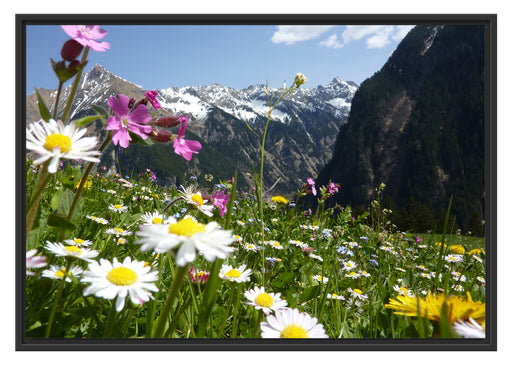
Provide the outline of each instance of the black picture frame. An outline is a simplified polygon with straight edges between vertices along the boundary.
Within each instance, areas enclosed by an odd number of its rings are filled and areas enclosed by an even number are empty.
[[[496,284],[497,274],[497,148],[497,14],[178,14],[23,14],[16,14],[16,198],[16,351],[220,351],[432,351],[497,351],[497,288]],[[321,24],[340,25],[362,24],[366,25],[379,24],[401,25],[418,24],[457,24],[462,25],[473,24],[484,25],[486,46],[485,154],[486,172],[485,176],[486,252],[486,338],[481,340],[469,339],[438,339],[368,340],[364,339],[294,340],[259,340],[255,339],[239,340],[206,339],[184,340],[127,340],[67,339],[30,339],[25,337],[25,259],[25,164],[22,159],[25,155],[25,62],[26,58],[25,27],[29,25],[64,24],[95,24],[126,25],[149,24],[211,25],[277,25],[281,24],[296,25]]]

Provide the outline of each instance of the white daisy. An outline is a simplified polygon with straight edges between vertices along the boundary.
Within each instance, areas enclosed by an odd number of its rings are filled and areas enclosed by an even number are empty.
[[[115,257],[112,263],[104,259],[100,259],[100,263],[96,262],[89,263],[89,270],[84,272],[81,281],[85,283],[90,283],[92,284],[84,289],[83,293],[84,297],[92,294],[105,299],[113,299],[117,297],[115,305],[116,311],[120,311],[124,308],[126,296],[129,296],[132,302],[136,305],[142,304],[153,298],[150,291],[159,291],[153,282],[158,280],[158,271],[151,271],[151,266],[145,266],[145,261],[132,261],[130,257],[126,257],[121,264]]]
[[[346,277],[354,279],[361,277],[361,274],[357,272],[351,272],[347,274],[345,274],[345,278]]]
[[[58,242],[54,243],[47,241],[46,249],[57,256],[66,257],[72,257],[81,259],[87,261],[92,261],[92,259],[99,255],[98,251],[93,250],[86,248],[80,248],[76,246],[72,245],[68,246],[64,246],[63,244]]]
[[[453,254],[451,254],[446,256],[445,255],[444,259],[449,262],[454,263],[462,262],[463,260],[463,255]]]
[[[263,242],[264,244],[272,247],[276,249],[280,250],[284,249],[284,245],[283,247],[278,241],[274,240],[268,240],[270,241],[265,241]]]
[[[344,265],[343,270],[351,270],[357,267],[358,266],[354,261],[350,260],[344,263]]]
[[[396,285],[397,284],[393,285],[393,289],[399,293],[401,295],[411,297],[415,297],[414,293],[410,290],[404,287],[399,287],[400,286]]]
[[[368,299],[368,296],[364,294],[363,293],[361,290],[356,288],[357,289],[348,288],[348,290],[351,294],[353,298],[360,299]]]
[[[250,281],[250,276],[252,273],[252,269],[246,269],[246,265],[243,264],[237,268],[233,268],[233,266],[229,265],[222,265],[221,269],[219,273],[219,277],[233,282],[238,282],[238,283]]]
[[[199,209],[203,213],[210,217],[213,215],[212,210],[214,209],[214,205],[205,204],[209,200],[204,199],[200,191],[195,191],[194,186],[189,186],[187,189],[181,186],[181,190],[182,196],[187,203],[192,205]]]
[[[459,319],[457,322],[454,322],[453,327],[456,333],[460,336],[464,338],[485,338],[485,331],[483,327],[472,318],[469,318],[469,322],[464,322]]]
[[[75,237],[74,239],[68,239],[64,241],[67,245],[75,246],[80,247],[87,247],[92,245],[92,241],[88,240],[85,240],[78,238]]]
[[[26,129],[26,148],[35,152],[41,156],[33,162],[37,165],[51,159],[48,168],[48,173],[55,173],[58,169],[60,158],[79,160],[78,159],[94,162],[101,162],[96,156],[100,156],[101,152],[92,150],[96,147],[98,142],[97,137],[83,137],[87,131],[86,129],[76,129],[74,121],[65,126],[62,121],[56,121],[51,119],[47,122],[41,120],[30,124]]]
[[[42,276],[45,277],[53,279],[60,279],[64,278],[64,274],[66,273],[66,268],[63,266],[59,267],[59,266],[52,265],[51,264],[50,269],[47,269],[42,272]],[[70,268],[69,272],[67,275],[65,280],[70,283],[72,280],[70,276],[74,277],[78,277],[79,276],[83,273],[83,269],[79,268],[81,267],[74,267]]]
[[[310,252],[309,257],[311,257],[312,258],[320,261],[323,262],[323,258],[321,256],[311,253]]]
[[[90,215],[89,215],[85,217],[87,217],[87,218],[92,220],[98,223],[106,225],[107,223],[108,225],[108,221],[102,218]]]
[[[108,209],[111,211],[120,213],[125,212],[128,210],[128,207],[123,205],[124,204],[109,204]]]
[[[154,224],[161,224],[165,223],[165,219],[164,215],[161,214],[156,211],[152,213],[151,212],[147,212],[141,216],[141,219],[144,223],[145,224],[149,225]]]
[[[128,230],[125,230],[121,228],[110,228],[105,230],[105,233],[113,235],[115,235],[117,239],[118,238],[121,236],[128,236],[132,234],[132,232]]]
[[[345,300],[345,297],[343,295],[339,295],[334,293],[328,293],[327,296],[328,299]]]
[[[329,280],[329,278],[325,277],[320,276],[322,275],[314,275],[313,278],[315,280],[323,283],[327,283]]]
[[[216,222],[209,222],[207,225],[198,223],[196,219],[190,216],[187,216],[178,221],[173,217],[168,218],[168,224],[144,225],[140,225],[137,234],[141,239],[135,242],[142,245],[141,248],[142,251],[154,250],[159,253],[162,253],[177,248],[176,259],[177,266],[184,266],[188,263],[192,262],[196,257],[196,251],[203,255],[206,260],[212,262],[217,258],[226,259],[234,249],[230,246],[235,240],[230,231],[220,229]]]
[[[289,243],[290,243],[298,247],[303,248],[307,248],[308,246],[307,244],[302,242],[303,241],[295,240],[291,240],[290,238]]]
[[[245,250],[250,251],[256,252],[256,251],[260,250],[260,246],[258,246],[252,243],[243,243],[242,246]]]
[[[250,301],[245,304],[254,306],[256,309],[260,309],[267,315],[278,310],[285,308],[287,305],[287,301],[280,298],[281,293],[266,293],[264,287],[259,288],[257,286],[253,289],[247,290],[243,295]]]
[[[268,315],[265,322],[260,322],[261,334],[261,338],[328,338],[322,324],[319,324],[317,319],[306,313],[301,313],[298,309],[285,309],[277,311],[272,315]]]

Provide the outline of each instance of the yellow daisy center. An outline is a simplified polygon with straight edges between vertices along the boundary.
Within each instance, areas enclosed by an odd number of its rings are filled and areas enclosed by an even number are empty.
[[[115,204],[117,205],[114,205],[115,209],[121,209],[122,207],[123,206],[119,204]]]
[[[235,269],[232,269],[230,270],[224,274],[226,277],[233,278],[239,278],[241,275],[240,271],[239,271]]]
[[[162,218],[158,217],[156,217],[152,219],[152,224],[162,224],[163,222]]]
[[[124,232],[125,231],[121,228],[114,228],[114,230],[120,233]]]
[[[70,151],[72,146],[72,142],[70,138],[67,136],[57,133],[52,133],[46,137],[44,146],[47,150],[52,151],[56,147],[58,147],[62,153],[64,153]]]
[[[66,274],[66,269],[63,268],[63,269],[58,270],[55,274],[55,276],[60,278],[64,278],[65,272]]]
[[[353,289],[353,292],[359,295],[363,294],[362,293],[362,291],[358,289]]]
[[[202,196],[197,193],[196,193],[192,195],[191,200],[200,206],[202,206],[204,204],[204,200],[203,200]]]
[[[309,334],[307,330],[302,327],[295,324],[291,324],[287,326],[281,331],[280,337],[283,338],[309,338]]]
[[[82,250],[76,246],[66,246],[65,248],[69,253],[76,254],[81,254]]]
[[[206,232],[204,224],[198,223],[194,219],[190,218],[185,218],[175,223],[169,224],[169,233],[174,234],[181,236],[185,236],[190,237],[197,233]]]
[[[271,307],[274,303],[273,297],[266,293],[260,293],[260,294],[256,296],[255,301],[259,306],[266,307]]]
[[[73,240],[75,241],[74,242],[79,245],[84,243],[84,240],[77,238]]]
[[[133,284],[137,281],[138,277],[136,273],[132,270],[128,268],[124,267],[119,267],[117,268],[113,268],[107,275],[107,279],[112,283],[116,285],[123,286],[128,286]]]

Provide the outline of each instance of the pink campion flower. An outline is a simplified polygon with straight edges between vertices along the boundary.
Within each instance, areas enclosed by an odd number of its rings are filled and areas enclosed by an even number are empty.
[[[340,185],[332,182],[328,185],[328,190],[329,194],[333,194],[337,192],[338,192]]]
[[[226,206],[228,203],[230,198],[230,194],[226,194],[222,191],[215,191],[212,196],[212,201],[213,205],[217,207],[219,209],[219,213],[220,217],[224,217],[222,216],[227,212],[227,208]]]
[[[311,186],[311,190],[313,194],[314,195],[315,195],[316,197],[317,193],[315,186],[315,181],[311,178],[307,178],[307,181],[310,186]]]
[[[181,115],[179,119],[180,125],[179,132],[178,130],[178,135],[174,140],[173,144],[174,152],[179,155],[183,157],[188,161],[190,161],[192,157],[192,153],[197,154],[200,149],[202,148],[201,144],[197,141],[190,141],[183,138],[185,134],[188,124],[188,117]]]
[[[160,109],[162,108],[160,103],[157,98],[158,92],[156,91],[148,91],[144,94],[148,101],[150,102],[154,109]]]
[[[91,49],[95,51],[105,51],[106,49],[110,49],[110,44],[106,42],[100,42],[95,40],[101,39],[108,33],[104,30],[100,29],[100,25],[61,25],[62,29],[71,37],[76,41],[84,46],[87,46]]]
[[[151,116],[147,107],[142,104],[130,112],[129,107],[129,98],[126,96],[121,94],[116,97],[114,95],[108,99],[108,105],[116,115],[110,116],[107,121],[107,130],[113,131],[112,136],[112,140],[115,146],[119,143],[122,148],[127,148],[131,139],[129,132],[130,131],[138,135],[143,139],[147,139],[149,137],[146,135],[152,132],[152,127],[146,124],[151,120]]]

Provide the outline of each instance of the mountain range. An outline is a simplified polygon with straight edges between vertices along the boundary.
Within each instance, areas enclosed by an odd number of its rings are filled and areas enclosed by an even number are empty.
[[[263,84],[253,85],[241,90],[217,84],[204,86],[173,87],[157,90],[158,98],[162,106],[161,115],[186,115],[190,117],[186,138],[200,141],[204,148],[189,162],[174,154],[170,145],[155,144],[148,147],[134,144],[125,149],[109,145],[102,156],[102,163],[113,171],[121,167],[123,175],[139,174],[149,168],[155,173],[160,183],[164,185],[178,184],[192,175],[196,177],[212,174],[215,181],[230,179],[238,171],[240,188],[250,189],[253,167],[259,171],[261,137],[269,110],[269,98],[274,94],[274,101],[283,90],[276,88],[268,88]],[[308,177],[316,176],[332,155],[334,143],[340,127],[347,121],[352,99],[358,87],[354,82],[343,81],[336,76],[329,84],[312,88],[302,86],[282,101],[273,112],[267,136],[266,144],[264,181],[267,188],[273,186],[272,194],[292,195]],[[140,99],[147,90],[112,73],[96,63],[82,78],[71,111],[71,120],[96,113],[91,108],[96,105],[108,110],[107,101],[112,95],[123,94],[131,98]],[[35,92],[26,98],[26,122],[40,119]],[[38,89],[39,93],[49,108],[53,109],[56,90]],[[90,132],[104,137],[106,132],[99,121],[88,127]],[[67,100],[70,90],[69,86],[63,90],[63,100]],[[59,114],[64,108],[60,105]]]

